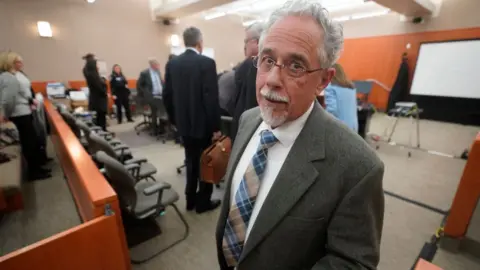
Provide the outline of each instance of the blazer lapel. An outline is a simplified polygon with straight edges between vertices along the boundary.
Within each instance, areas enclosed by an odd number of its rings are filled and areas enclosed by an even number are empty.
[[[323,159],[325,156],[325,130],[322,130],[322,124],[325,119],[325,112],[316,104],[304,127],[297,138],[288,155],[265,201],[264,202],[247,240],[239,262],[243,260],[283,218],[288,212],[297,202],[316,180],[319,174],[312,163],[314,161]]]

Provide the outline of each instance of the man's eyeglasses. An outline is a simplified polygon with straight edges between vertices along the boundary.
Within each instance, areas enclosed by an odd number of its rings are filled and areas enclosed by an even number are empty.
[[[261,57],[257,56],[253,58],[253,65],[261,72],[268,72],[272,70],[274,66],[278,66],[281,70],[285,70],[288,75],[292,77],[298,78],[304,76],[305,74],[309,74],[314,72],[324,70],[323,68],[313,69],[308,69],[301,64],[295,61],[288,61],[282,64],[277,64],[275,60],[268,56],[263,56]]]

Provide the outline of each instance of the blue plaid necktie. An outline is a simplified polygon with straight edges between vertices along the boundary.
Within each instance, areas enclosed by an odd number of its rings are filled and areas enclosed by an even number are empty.
[[[246,170],[235,196],[235,201],[232,203],[226,223],[222,246],[225,258],[228,265],[232,267],[236,266],[241,255],[246,237],[246,233],[252,212],[254,207],[261,181],[263,175],[267,164],[267,159],[268,149],[275,144],[278,140],[270,130],[263,130],[260,135],[261,136],[260,143],[256,152]]]

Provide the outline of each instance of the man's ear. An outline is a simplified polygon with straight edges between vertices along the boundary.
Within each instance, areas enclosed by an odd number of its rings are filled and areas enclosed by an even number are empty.
[[[316,91],[317,96],[320,95],[320,94],[330,83],[335,74],[336,70],[333,68],[329,68],[322,71],[321,74],[322,77],[317,86]]]

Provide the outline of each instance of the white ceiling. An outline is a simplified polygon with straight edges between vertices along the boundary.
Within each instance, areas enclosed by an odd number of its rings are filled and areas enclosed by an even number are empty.
[[[238,0],[231,3],[213,8],[202,12],[198,14],[206,19],[214,20],[215,18],[227,15],[236,15],[241,16],[246,24],[255,20],[265,20],[273,10],[279,7],[288,0]],[[386,8],[372,1],[356,0],[318,0],[331,14],[335,18],[342,20],[351,19],[352,15],[359,17],[366,16],[377,16],[385,14],[390,11]]]

